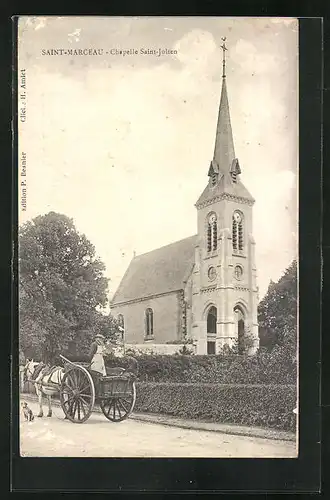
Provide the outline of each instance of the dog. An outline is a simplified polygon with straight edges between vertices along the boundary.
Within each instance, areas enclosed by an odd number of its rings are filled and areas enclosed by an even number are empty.
[[[23,401],[21,404],[22,410],[25,420],[30,422],[34,420],[34,415],[32,411],[29,407],[27,403],[28,402]]]

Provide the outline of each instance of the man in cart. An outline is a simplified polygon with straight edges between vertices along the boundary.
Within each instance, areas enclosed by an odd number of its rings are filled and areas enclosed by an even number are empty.
[[[89,358],[91,363],[90,368],[92,371],[96,372],[104,377],[106,374],[106,370],[105,366],[104,357],[106,350],[105,341],[105,337],[101,334],[96,334],[90,348]]]
[[[105,343],[105,337],[101,334],[96,334],[90,348],[89,357],[91,374],[94,374],[93,378],[97,386],[98,384],[98,380],[100,376],[107,376],[104,357],[107,356],[108,358],[109,365],[122,366],[121,358],[124,362],[124,366],[132,373],[137,373],[138,367],[137,362],[133,357],[125,355],[125,349],[123,341],[115,338]],[[122,338],[123,336],[123,330],[120,326],[119,328]]]

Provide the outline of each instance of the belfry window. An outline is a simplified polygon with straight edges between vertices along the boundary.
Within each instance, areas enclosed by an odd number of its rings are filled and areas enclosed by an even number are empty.
[[[213,172],[211,178],[211,182],[213,188],[217,183],[217,173]]]
[[[211,214],[208,218],[207,227],[207,251],[209,252],[213,251],[217,249],[217,241],[218,237],[217,232],[217,218],[215,214]]]
[[[242,253],[244,245],[243,224],[243,218],[241,213],[237,211],[235,211],[233,215],[232,224],[232,240],[233,252],[236,253]]]
[[[154,336],[153,335],[153,311],[151,308],[147,308],[145,312],[145,332],[146,338]]]

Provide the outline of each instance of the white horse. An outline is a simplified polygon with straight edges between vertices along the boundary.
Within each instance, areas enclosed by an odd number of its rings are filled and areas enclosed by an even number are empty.
[[[47,397],[48,403],[48,412],[47,417],[52,417],[52,412],[51,397],[59,393],[65,371],[63,367],[57,366],[50,369],[45,372],[45,367],[40,370],[40,372],[34,380],[33,376],[37,367],[41,365],[41,362],[36,362],[33,360],[27,360],[24,370],[26,380],[35,384],[36,392],[39,404],[39,412],[38,417],[43,417],[42,398],[43,395]]]

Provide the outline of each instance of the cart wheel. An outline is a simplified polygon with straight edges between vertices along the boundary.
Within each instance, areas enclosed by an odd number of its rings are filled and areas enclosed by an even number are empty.
[[[100,406],[103,413],[107,419],[113,422],[118,422],[122,421],[127,418],[133,410],[135,404],[136,398],[136,386],[134,380],[129,386],[129,391],[123,396],[118,397],[114,396],[100,401]]]
[[[83,366],[75,366],[65,373],[62,382],[60,392],[60,397],[61,405],[66,417],[72,422],[77,423],[84,423],[89,417],[93,409],[95,401],[95,389],[92,377],[88,371]]]

